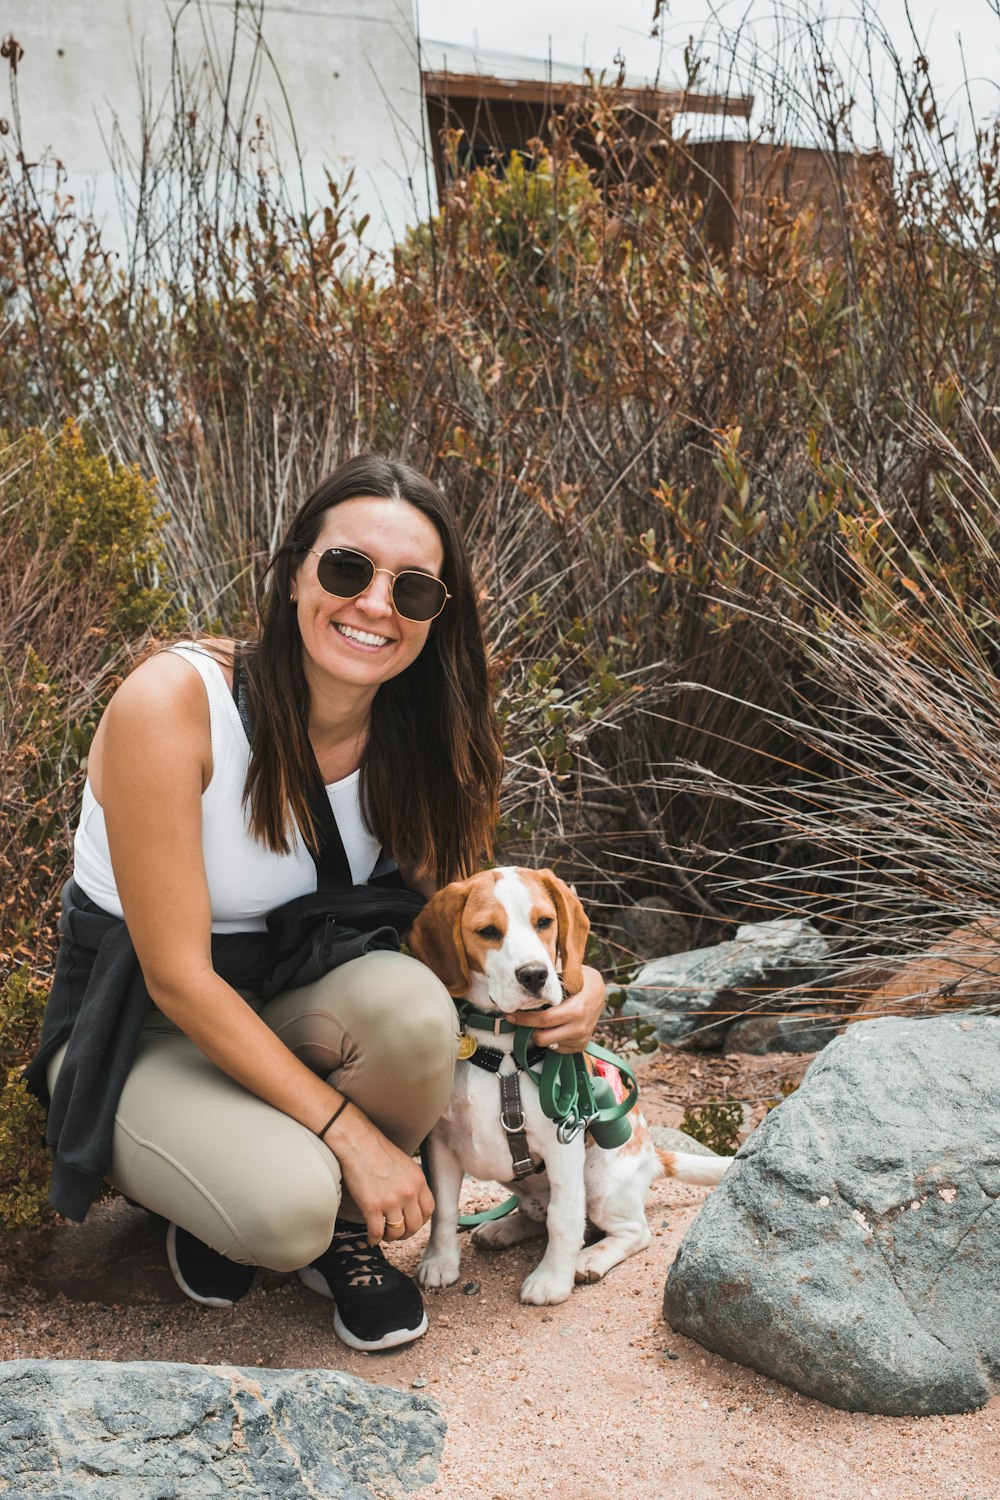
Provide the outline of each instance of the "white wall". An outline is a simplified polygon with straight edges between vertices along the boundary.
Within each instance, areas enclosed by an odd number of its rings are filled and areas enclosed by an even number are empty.
[[[427,174],[424,169],[422,107],[412,0],[0,0],[0,34],[12,33],[25,49],[17,78],[24,150],[29,160],[50,152],[67,165],[72,190],[92,193],[98,214],[115,218],[115,198],[107,148],[115,116],[126,141],[135,148],[140,141],[140,72],[154,105],[170,109],[171,22],[175,22],[179,54],[191,80],[218,97],[218,77],[229,67],[236,18],[236,97],[251,76],[256,18],[272,60],[259,57],[253,109],[266,116],[289,181],[296,176],[290,115],[306,167],[307,196],[323,199],[323,166],[340,176],[354,163],[362,212],[372,214],[371,237],[384,246],[427,211]],[[6,77],[0,83],[0,115],[12,116]]]

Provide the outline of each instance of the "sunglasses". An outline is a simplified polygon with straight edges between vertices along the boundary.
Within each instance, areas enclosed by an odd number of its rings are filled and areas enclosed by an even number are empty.
[[[363,553],[344,548],[331,548],[321,553],[308,549],[317,559],[317,579],[326,592],[343,599],[354,599],[368,589],[377,573],[388,573],[390,578],[390,597],[394,608],[401,617],[416,622],[429,622],[438,616],[451,596],[442,580],[423,571],[407,570],[394,575],[389,569],[379,568]]]

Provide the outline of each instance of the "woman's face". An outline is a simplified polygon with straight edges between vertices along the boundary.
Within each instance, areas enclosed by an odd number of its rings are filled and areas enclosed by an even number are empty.
[[[349,548],[367,555],[378,569],[366,591],[350,600],[327,593],[317,579],[318,557],[308,553],[293,576],[292,590],[297,602],[297,616],[305,653],[307,678],[312,676],[309,665],[341,683],[374,688],[405,670],[416,659],[426,642],[433,622],[412,622],[396,612],[391,601],[391,576],[410,569],[441,576],[445,550],[434,522],[407,501],[374,497],[356,497],[330,508],[312,548],[317,554],[333,547]]]

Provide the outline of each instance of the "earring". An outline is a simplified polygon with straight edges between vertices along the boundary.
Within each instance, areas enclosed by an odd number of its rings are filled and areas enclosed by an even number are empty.
[[[296,596],[293,594],[289,594],[289,600],[293,605],[297,602]]]

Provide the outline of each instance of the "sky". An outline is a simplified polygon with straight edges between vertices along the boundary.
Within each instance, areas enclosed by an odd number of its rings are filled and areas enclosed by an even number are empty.
[[[823,6],[791,0],[675,0],[663,7],[657,40],[650,36],[655,0],[444,0],[417,0],[419,28],[423,36],[437,40],[612,69],[616,52],[624,53],[628,72],[674,84],[684,77],[684,49],[692,36],[709,63],[704,83],[710,83],[712,63],[729,70],[729,58],[737,58],[733,91],[753,92],[759,101],[757,118],[775,108],[763,79],[777,59],[786,78],[802,66],[802,83],[811,72],[807,63],[818,16],[826,45],[856,93],[865,144],[873,144],[878,121],[865,100],[876,94],[886,121],[899,94],[885,42],[878,40],[870,51],[864,44],[864,16],[885,35],[892,49],[908,68],[922,51],[927,56],[941,116],[969,135],[971,119],[980,123],[1000,113],[1000,0],[881,0],[877,6],[853,0]],[[754,53],[763,74],[753,66]]]

